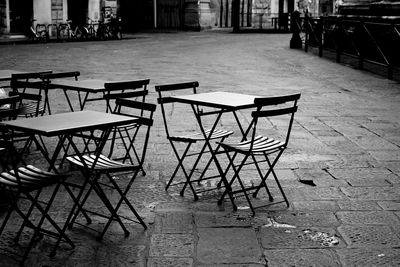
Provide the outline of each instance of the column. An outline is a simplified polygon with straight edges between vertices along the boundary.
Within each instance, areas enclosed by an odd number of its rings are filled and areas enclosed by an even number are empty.
[[[211,19],[210,0],[184,0],[184,28],[188,30],[203,30],[201,29],[211,28]]]

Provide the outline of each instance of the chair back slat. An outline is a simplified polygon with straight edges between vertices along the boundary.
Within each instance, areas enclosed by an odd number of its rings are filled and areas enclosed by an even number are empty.
[[[68,72],[50,73],[45,73],[41,75],[40,76],[41,79],[47,81],[51,81],[52,79],[67,78],[73,77],[74,78],[77,80],[80,75],[80,72],[78,71],[72,71]]]
[[[22,93],[16,92],[10,92],[9,95],[12,96],[18,96],[21,98],[19,99],[24,99],[36,101],[40,101],[42,98],[42,96],[37,94],[27,93],[20,92]]]
[[[155,86],[155,88],[156,92],[171,91],[185,89],[195,88],[199,87],[199,83],[196,81],[192,82],[190,82],[178,83],[171,84],[159,85]]]
[[[146,86],[150,83],[150,79],[143,79],[141,80],[126,81],[118,82],[108,82],[104,84],[105,89],[108,90],[120,90],[133,89],[146,88]]]
[[[21,98],[17,95],[11,95],[9,96],[4,98],[0,98],[0,106],[2,106],[8,104],[14,104],[18,103],[18,102],[20,99]]]
[[[258,106],[277,105],[287,103],[285,102],[295,101],[299,99],[301,94],[299,93],[297,94],[287,95],[283,96],[265,97],[255,98],[254,103]]]
[[[104,99],[109,99],[126,98],[130,98],[143,97],[149,94],[147,90],[139,90],[137,91],[132,91],[117,93],[111,93],[111,92],[104,95]]]
[[[110,100],[121,98],[133,98],[138,101],[145,102],[146,98],[148,94],[147,86],[150,82],[150,79],[143,79],[139,80],[122,81],[116,82],[108,82],[103,85],[106,90],[102,98],[106,101],[106,112],[115,111],[116,106],[113,106]]]
[[[118,105],[133,108],[141,109],[154,112],[156,109],[156,105],[150,103],[146,103],[138,101],[130,100],[131,99],[126,99],[118,98],[120,99],[116,99],[116,105]]]
[[[20,73],[12,74],[11,77],[12,80],[24,80],[33,79],[42,78],[40,77],[44,74],[48,74],[53,72],[50,70],[46,70],[48,71],[31,72],[25,73]]]
[[[41,81],[25,81],[15,80],[11,80],[10,85],[11,88],[15,91],[19,89],[27,89],[25,88],[39,89],[43,88],[43,82]]]
[[[281,115],[290,114],[296,112],[298,108],[297,106],[293,106],[295,107],[284,108],[271,110],[255,111],[252,112],[252,117],[266,117],[277,116]]]

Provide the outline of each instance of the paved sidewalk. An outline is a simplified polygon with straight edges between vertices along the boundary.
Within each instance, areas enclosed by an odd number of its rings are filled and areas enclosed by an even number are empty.
[[[177,188],[165,193],[164,187],[176,163],[164,133],[160,109],[156,111],[156,122],[152,129],[145,176],[139,176],[129,196],[149,226],[147,231],[134,224],[130,225],[131,235],[126,239],[118,225],[113,225],[101,242],[96,241],[94,233],[78,226],[67,233],[78,246],[73,250],[62,247],[53,260],[46,256],[52,241],[45,239],[33,251],[26,266],[399,266],[400,260],[400,84],[380,76],[351,68],[300,50],[289,50],[290,34],[234,34],[219,30],[205,32],[157,33],[134,34],[121,41],[59,43],[20,45],[0,45],[0,69],[69,71],[78,69],[83,77],[114,80],[151,78],[149,102],[157,103],[153,85],[158,84],[198,80],[201,92],[221,90],[260,95],[274,95],[302,92],[289,147],[276,166],[291,205],[289,209],[282,204],[262,209],[253,218],[239,198],[240,211],[234,213],[228,203],[217,206],[215,195],[201,196],[199,201],[193,202],[190,192],[181,197]],[[60,112],[67,111],[67,106],[61,92],[51,92],[52,109]],[[12,227],[1,237],[0,246],[8,246],[13,232]],[[15,262],[4,254],[0,254],[0,266],[14,266]],[[61,222],[66,211],[60,208],[54,212]],[[299,183],[300,179],[313,180],[316,186]],[[191,127],[190,120],[182,119],[181,124],[185,127]],[[104,221],[94,220],[93,225],[100,227]],[[54,206],[63,207],[62,196]],[[33,151],[32,159],[40,161],[38,154]],[[226,119],[221,122],[229,128],[231,121]],[[97,208],[94,199],[90,204]]]

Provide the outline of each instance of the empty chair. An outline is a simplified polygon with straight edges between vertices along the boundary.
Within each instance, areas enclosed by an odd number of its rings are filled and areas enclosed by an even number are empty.
[[[96,153],[88,153],[81,156],[76,155],[67,157],[67,160],[81,169],[83,174],[89,169],[95,173],[94,177],[87,177],[90,181],[90,186],[82,199],[81,203],[70,224],[70,228],[75,222],[78,215],[82,210],[106,218],[107,222],[104,227],[99,237],[101,239],[113,221],[117,221],[127,237],[130,233],[122,222],[119,213],[119,209],[124,202],[136,219],[131,221],[139,223],[147,230],[147,227],[145,223],[136,211],[128,199],[127,195],[138,173],[143,169],[150,133],[150,129],[153,124],[153,114],[156,108],[156,105],[128,99],[123,99],[117,98],[115,108],[111,113],[138,118],[135,122],[139,127],[134,128],[140,130],[135,140],[135,146],[137,149],[133,152],[128,148],[132,145],[129,138],[124,138],[128,145],[126,148],[118,149],[124,156],[127,152],[131,153],[137,153],[137,160],[132,163],[123,159],[116,160],[110,158],[96,150]],[[93,191],[100,197],[110,213],[109,215],[99,214],[84,207],[88,198]],[[120,198],[113,205],[107,198],[103,188],[113,188]],[[122,179],[129,179],[126,182]],[[125,217],[123,218],[131,220],[130,218]],[[113,141],[108,139],[108,143]],[[102,177],[106,180],[104,183]]]
[[[235,143],[233,142],[223,142],[219,143],[224,149],[229,160],[229,167],[233,170],[232,178],[226,177],[229,182],[229,186],[226,190],[219,201],[220,205],[227,194],[243,194],[253,214],[255,213],[255,208],[248,193],[251,192],[255,199],[261,189],[265,189],[270,201],[273,201],[273,197],[267,185],[267,178],[272,175],[284,200],[267,204],[267,205],[285,202],[288,207],[289,203],[277,176],[274,170],[275,166],[288,145],[290,135],[294,119],[294,115],[298,108],[297,103],[301,94],[294,94],[292,95],[257,98],[254,101],[256,108],[251,114],[252,120],[249,126],[249,139]],[[239,174],[246,167],[254,165],[258,176],[255,178],[252,185],[246,185]],[[235,182],[238,182],[238,189],[235,188]],[[262,168],[262,162],[267,168]],[[234,204],[234,209],[238,208]],[[272,129],[271,124],[274,126]],[[278,119],[275,123],[273,122]]]
[[[47,236],[67,242],[73,248],[74,244],[61,229],[50,215],[50,209],[57,194],[59,188],[63,181],[66,177],[63,175],[43,170],[31,165],[27,165],[20,157],[11,143],[0,139],[0,165],[1,169],[0,178],[0,184],[1,192],[6,192],[9,199],[9,208],[4,218],[0,227],[0,237],[8,229],[7,225],[11,227],[11,232],[18,228],[13,241],[18,244],[22,233],[27,227],[34,231],[29,237],[27,245],[19,260],[22,266],[29,254],[29,253],[36,243],[45,236]],[[28,208],[20,208],[18,201],[23,198],[29,202]],[[14,219],[9,219],[14,211],[22,220],[18,227],[18,221]],[[51,190],[46,195],[51,197],[44,197],[41,193],[44,188],[50,188],[45,191]],[[9,252],[13,254],[18,253],[10,249]],[[0,238],[4,239],[4,236]]]
[[[17,95],[1,98],[0,99],[0,121],[15,120],[21,112],[20,101],[20,96]],[[0,124],[0,134],[1,134],[0,138],[3,140],[7,140],[12,142],[25,141],[27,140],[28,136],[27,134],[20,132],[12,131]]]
[[[178,161],[178,164],[175,168],[166,186],[166,191],[172,185],[178,185],[184,183],[180,193],[182,197],[187,186],[191,189],[195,200],[199,199],[197,193],[192,184],[194,182],[199,182],[211,178],[217,178],[215,177],[205,177],[205,174],[212,161],[210,157],[209,161],[206,164],[198,179],[192,179],[194,173],[203,155],[208,152],[203,133],[201,132],[184,132],[189,129],[184,129],[172,126],[175,118],[168,113],[168,108],[173,106],[174,101],[170,99],[170,95],[183,94],[196,94],[199,83],[196,81],[192,82],[180,83],[173,84],[159,85],[155,86],[155,89],[158,94],[158,102],[161,106],[161,110],[166,134],[167,138]],[[234,132],[232,131],[220,129],[215,129],[210,137],[211,140],[223,141]],[[173,182],[176,177],[179,170],[184,174],[185,180],[184,182]],[[193,150],[192,146],[198,142],[202,144],[200,150]],[[191,158],[194,159],[194,163],[190,166],[183,161]],[[179,149],[178,143],[183,144],[183,149]],[[206,130],[206,134],[210,135],[210,130]],[[219,147],[218,145],[214,150],[218,151]],[[201,113],[199,109],[197,113]],[[181,116],[179,120],[183,120]],[[178,132],[181,134],[176,134]]]
[[[29,117],[33,117],[43,115],[46,111],[46,102],[42,100],[43,96],[46,92],[43,87],[43,83],[40,78],[43,74],[51,73],[51,71],[44,71],[42,72],[20,73],[16,74],[12,74],[11,79],[10,86],[12,91],[10,95],[19,95],[21,99],[20,102],[21,111],[19,116]]]
[[[80,72],[78,71],[70,71],[68,72],[47,73],[43,73],[43,74],[39,76],[42,81],[43,90],[45,94],[45,102],[44,104],[47,109],[48,113],[51,114],[51,109],[48,95],[49,89],[53,89],[51,82],[56,79],[60,79],[73,78],[74,80],[78,80],[79,75],[80,77]],[[67,93],[64,89],[63,91],[66,96],[67,101],[72,111],[72,105],[68,96],[66,95]]]
[[[114,101],[117,99],[129,99],[141,102],[145,102],[148,91],[147,87],[150,82],[150,79],[144,79],[138,80],[116,82],[108,82],[104,84],[105,89],[104,98],[106,102],[106,112],[115,112],[120,108],[116,105],[121,102]],[[126,162],[127,161],[131,164],[136,164],[133,162],[138,162],[140,161],[138,153],[137,153],[134,145],[135,139],[139,131],[141,124],[134,124],[115,127],[110,135],[111,142],[108,157]],[[122,144],[124,146],[126,153],[117,158],[113,154],[115,148],[117,144]],[[146,172],[142,169],[143,176]]]

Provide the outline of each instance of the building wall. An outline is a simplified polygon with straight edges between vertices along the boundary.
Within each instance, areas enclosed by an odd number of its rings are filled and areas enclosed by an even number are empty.
[[[48,24],[52,23],[52,13],[51,9],[52,5],[52,0],[33,0],[33,11],[34,19],[36,19],[35,24]]]

